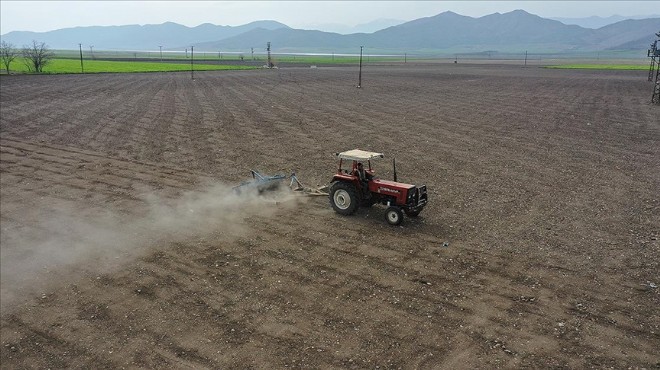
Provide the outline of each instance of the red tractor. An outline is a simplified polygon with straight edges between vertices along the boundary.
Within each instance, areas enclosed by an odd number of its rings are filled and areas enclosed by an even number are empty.
[[[385,217],[388,223],[392,225],[399,225],[403,220],[403,213],[410,217],[418,216],[428,201],[426,185],[418,186],[397,182],[396,164],[393,160],[394,181],[383,180],[376,177],[371,165],[371,160],[384,157],[382,153],[375,153],[356,149],[336,154],[339,158],[339,167],[337,172],[333,177],[329,193],[330,203],[336,212],[343,215],[350,215],[355,213],[359,206],[369,207],[375,204],[383,204],[387,206]],[[345,161],[351,161],[351,168],[342,169]],[[368,165],[364,169],[364,163]]]

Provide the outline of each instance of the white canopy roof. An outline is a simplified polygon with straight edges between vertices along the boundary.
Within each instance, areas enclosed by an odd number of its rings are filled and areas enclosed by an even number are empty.
[[[335,154],[342,159],[355,160],[361,161],[370,160],[376,158],[382,158],[385,156],[381,153],[371,152],[358,149],[353,149],[355,150],[351,150]]]

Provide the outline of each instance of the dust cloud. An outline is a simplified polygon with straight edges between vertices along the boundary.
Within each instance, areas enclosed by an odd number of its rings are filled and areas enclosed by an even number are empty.
[[[187,192],[174,198],[152,193],[144,193],[142,206],[138,205],[131,212],[80,207],[71,202],[50,203],[49,209],[39,209],[32,207],[9,207],[3,202],[3,209],[18,209],[9,215],[3,213],[0,237],[0,307],[3,316],[19,304],[44,294],[49,290],[91,273],[106,273],[117,269],[155,249],[166,248],[173,243],[196,237],[218,237],[227,240],[247,235],[250,231],[246,219],[253,217],[271,217],[278,212],[287,211],[297,206],[302,200],[286,189],[258,195],[256,191],[243,191],[240,195],[223,185],[213,185],[198,191]]]

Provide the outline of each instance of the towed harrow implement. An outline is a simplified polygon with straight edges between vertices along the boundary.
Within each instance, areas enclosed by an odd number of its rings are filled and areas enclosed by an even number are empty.
[[[239,195],[246,192],[256,192],[259,194],[263,194],[264,192],[275,191],[287,188],[297,193],[312,196],[328,196],[327,189],[327,185],[319,188],[312,188],[304,186],[299,180],[294,172],[288,176],[280,174],[272,175],[265,175],[255,170],[250,170],[252,179],[244,182],[232,188],[235,193]],[[288,186],[284,184],[289,180]]]

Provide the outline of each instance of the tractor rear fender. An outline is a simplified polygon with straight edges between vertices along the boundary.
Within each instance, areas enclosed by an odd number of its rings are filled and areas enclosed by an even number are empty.
[[[332,181],[333,182],[339,181],[346,182],[356,183],[358,180],[356,176],[348,174],[340,173],[338,173],[333,176]]]
[[[357,189],[362,189],[362,185],[357,177],[353,175],[349,174],[345,174],[341,173],[342,174],[335,174],[332,179],[332,183],[337,182],[347,182],[352,183],[355,187]]]

